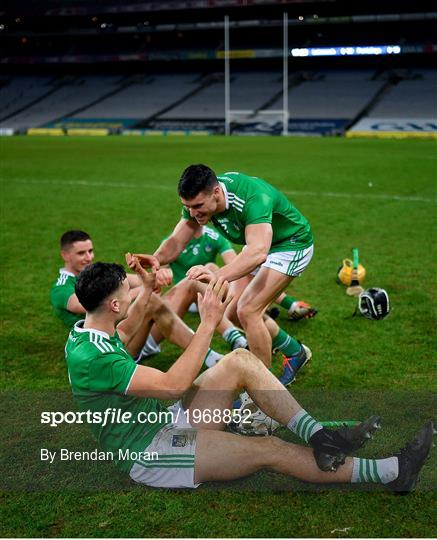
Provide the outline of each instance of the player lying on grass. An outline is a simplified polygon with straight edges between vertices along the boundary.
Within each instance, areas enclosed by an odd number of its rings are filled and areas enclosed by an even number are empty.
[[[131,413],[130,421],[90,425],[91,429],[105,451],[113,452],[117,465],[135,481],[149,486],[173,488],[193,488],[206,481],[224,481],[242,477],[263,469],[269,469],[309,482],[325,483],[342,482],[370,482],[381,483],[392,489],[407,492],[414,488],[418,475],[431,448],[433,431],[432,423],[427,424],[416,439],[397,454],[381,459],[369,459],[346,457],[364,444],[375,428],[375,417],[354,428],[343,428],[337,431],[324,428],[302,407],[254,354],[244,349],[238,349],[228,354],[214,367],[198,375],[215,329],[231,300],[228,283],[221,278],[212,278],[203,296],[199,295],[200,324],[189,346],[166,372],[136,364],[123,345],[136,331],[142,320],[155,284],[155,274],[146,273],[136,258],[127,254],[128,265],[141,277],[143,287],[132,305],[125,270],[117,264],[96,263],[85,268],[79,276],[75,288],[79,300],[86,309],[86,318],[73,327],[66,345],[66,357],[73,394],[80,409],[93,411],[120,410],[120,414]],[[267,414],[301,437],[310,447],[287,443],[276,437],[254,438],[224,432],[234,397],[245,389],[257,405]],[[171,408],[173,414],[171,420],[159,414],[164,410],[161,399],[179,399]],[[142,414],[143,422],[135,422]]]
[[[61,238],[61,256],[64,261],[64,267],[59,270],[59,277],[52,285],[50,293],[50,300],[56,315],[70,328],[79,320],[84,318],[85,310],[76,296],[74,288],[79,274],[94,258],[94,250],[92,240],[86,232],[77,230],[64,232]],[[178,317],[167,303],[161,299],[158,294],[152,293],[143,320],[135,335],[131,337],[129,344],[125,343],[131,355],[139,361],[141,357],[141,351],[149,335],[152,326],[155,322],[160,332],[166,339],[184,349],[187,347],[193,336],[193,331]],[[127,279],[130,289],[131,300],[138,294],[140,281],[135,274],[128,274]],[[216,362],[222,355],[210,349],[206,355],[205,362]]]
[[[311,357],[311,351],[283,330],[271,319],[265,317],[265,310],[278,295],[283,292],[295,277],[300,276],[310,262],[313,252],[313,237],[309,223],[281,192],[263,180],[236,172],[229,172],[218,176],[206,165],[192,165],[184,171],[179,182],[178,191],[183,207],[181,219],[168,239],[162,243],[153,256],[147,256],[146,261],[156,268],[174,261],[200,228],[211,220],[215,227],[231,242],[246,246],[232,262],[214,272],[202,265],[191,268],[187,274],[190,279],[208,281],[214,277],[222,277],[229,281],[240,280],[241,295],[226,314],[233,322],[239,321],[246,334],[250,350],[265,363],[266,367],[271,367],[272,347],[284,353],[284,370],[280,380],[285,384],[292,383],[297,372]]]

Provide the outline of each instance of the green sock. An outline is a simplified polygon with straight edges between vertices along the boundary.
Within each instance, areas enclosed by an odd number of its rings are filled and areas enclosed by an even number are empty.
[[[273,338],[272,343],[273,350],[278,349],[282,351],[285,355],[285,356],[289,357],[295,354],[300,350],[301,346],[293,337],[287,334],[284,330],[280,329],[276,337]]]
[[[352,483],[366,482],[371,483],[381,483],[385,484],[396,479],[399,473],[399,463],[397,457],[393,456],[385,459],[373,459],[353,458],[353,468],[351,480]]]
[[[290,296],[286,295],[279,305],[287,310],[291,307],[291,306],[297,299]]]

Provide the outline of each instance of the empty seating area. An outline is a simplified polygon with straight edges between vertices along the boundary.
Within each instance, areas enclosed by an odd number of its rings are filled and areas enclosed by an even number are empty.
[[[101,120],[123,119],[132,120],[128,125],[147,127],[149,121],[181,123],[192,121],[200,123],[211,121],[224,122],[224,88],[223,73],[204,74],[192,72],[176,74],[153,74],[40,77],[22,76],[0,77],[0,127],[22,130],[49,125],[63,120],[83,122]],[[437,70],[409,71],[394,80],[389,72],[377,73],[370,70],[353,71],[314,71],[289,73],[289,110],[291,119],[318,120],[328,119],[352,121],[368,106],[368,117],[383,118],[435,118],[437,114]],[[231,110],[270,110],[282,108],[282,73],[278,71],[231,72]],[[253,115],[250,120],[260,121],[261,115]]]
[[[136,119],[140,120],[154,115],[201,86],[199,74],[168,75],[164,74],[156,76],[133,77],[129,83],[118,93],[80,112],[72,117],[81,119],[94,118],[117,118]]]
[[[381,80],[372,80],[373,71],[351,71],[349,72],[333,72],[311,73],[306,75],[307,79],[289,90],[289,113],[291,118],[320,119],[353,119],[369,102],[383,85]]]
[[[390,88],[378,104],[372,110],[368,116],[371,118],[413,118],[417,119],[422,118],[437,119],[437,70],[425,70],[423,71],[413,72],[408,80],[402,80],[396,85]]]
[[[34,99],[34,104],[19,111],[17,104],[11,104],[8,109],[18,111],[15,115],[0,122],[5,127],[17,129],[42,126],[48,122],[52,122],[69,114],[73,111],[85,106],[100,98],[108,92],[117,88],[120,80],[120,76],[110,76],[94,77],[89,77],[53,79],[38,87],[38,93],[35,86],[31,84],[31,78],[20,77],[18,82],[23,84],[22,96],[20,101],[22,105],[30,104]],[[13,79],[10,84],[4,87],[5,92],[8,88],[16,88],[17,84],[16,79]],[[4,118],[2,109],[2,118]]]

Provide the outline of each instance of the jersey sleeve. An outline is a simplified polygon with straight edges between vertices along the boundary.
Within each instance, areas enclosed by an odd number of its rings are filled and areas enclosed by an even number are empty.
[[[137,366],[132,360],[116,353],[109,353],[101,356],[90,364],[89,383],[89,390],[97,392],[114,392],[124,394],[128,387],[133,374]]]
[[[225,238],[220,234],[219,233],[217,241],[218,247],[218,252],[220,255],[228,251],[233,250],[232,244]]]
[[[254,195],[247,200],[244,208],[245,220],[245,225],[264,223],[272,223],[273,202],[270,196],[264,193],[258,195]]]
[[[50,299],[51,303],[54,308],[63,309],[67,310],[68,301],[71,295],[75,293],[74,283],[68,281],[63,285],[55,285],[51,288],[50,293]]]

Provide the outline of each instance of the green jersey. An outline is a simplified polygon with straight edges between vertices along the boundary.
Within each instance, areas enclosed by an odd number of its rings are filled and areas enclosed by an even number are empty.
[[[225,238],[217,231],[209,227],[203,226],[201,237],[190,240],[186,247],[174,262],[170,263],[174,278],[174,282],[177,283],[183,279],[188,269],[196,265],[204,265],[210,262],[215,262],[217,255],[222,254],[233,249],[229,241]]]
[[[220,230],[227,239],[236,244],[245,244],[245,229],[248,224],[270,223],[273,231],[272,243],[269,253],[302,250],[312,245],[313,237],[310,225],[306,219],[290,202],[281,192],[262,179],[235,172],[228,172],[218,176],[218,180],[224,192],[226,204],[225,212],[212,216],[211,220],[216,228]],[[186,219],[191,219],[188,211],[184,206],[182,215]]]
[[[117,333],[111,337],[105,332],[83,328],[83,321],[78,321],[71,330],[65,349],[70,383],[74,397],[81,411],[90,411],[94,418],[104,414],[106,410],[115,411],[119,415],[116,421],[90,423],[92,431],[104,451],[113,453],[115,463],[125,472],[129,472],[134,462],[129,456],[132,453],[143,453],[159,430],[169,422],[165,414],[159,415],[160,411],[165,411],[156,399],[128,396],[126,393],[137,366],[131,356],[125,349]],[[118,421],[123,413],[130,413],[130,420],[125,422]],[[120,460],[120,454],[128,457]],[[154,422],[147,421],[150,417]]]
[[[53,284],[50,291],[50,301],[56,315],[70,328],[79,320],[84,318],[84,314],[76,314],[68,311],[67,306],[70,296],[75,293],[75,286],[77,278],[74,274],[62,268],[59,271],[59,277]]]

